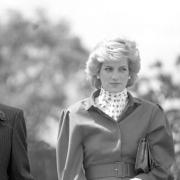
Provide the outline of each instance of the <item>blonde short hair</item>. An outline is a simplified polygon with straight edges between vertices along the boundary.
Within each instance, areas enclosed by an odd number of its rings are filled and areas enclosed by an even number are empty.
[[[103,41],[97,44],[97,45],[90,54],[86,64],[85,73],[86,71],[87,76],[91,83],[93,87],[97,88],[98,90],[101,86],[101,82],[97,77],[100,71],[102,63],[106,61],[119,61],[121,57],[125,57],[124,56],[128,58],[128,64],[130,76],[130,78],[127,84],[127,87],[132,86],[137,78],[137,75],[140,69],[140,59],[139,52],[134,41],[131,41],[126,39],[114,38],[116,39],[111,39]]]

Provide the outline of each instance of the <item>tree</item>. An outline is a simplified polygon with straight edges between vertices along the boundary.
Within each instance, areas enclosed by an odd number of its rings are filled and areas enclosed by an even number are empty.
[[[48,18],[43,11],[38,11],[37,16],[34,21],[28,19],[24,17],[19,13],[15,11],[10,11],[8,20],[4,23],[0,23],[0,81],[1,85],[0,92],[0,100],[6,104],[17,106],[24,110],[27,124],[29,151],[32,172],[36,179],[41,180],[57,180],[55,152],[55,146],[58,128],[58,121],[60,116],[60,112],[64,107],[89,94],[91,89],[85,77],[84,70],[85,63],[88,57],[89,52],[83,45],[79,37],[72,34],[70,24],[65,20],[61,20],[57,23],[52,23]],[[180,179],[180,115],[179,111],[180,93],[180,89],[179,82],[174,82],[174,74],[164,72],[163,63],[158,61],[151,66],[153,77],[145,76],[141,77],[132,90],[136,94],[141,97],[160,104],[164,109],[172,126],[175,143],[177,162],[174,172],[176,179]],[[178,56],[175,66],[178,73],[179,63],[179,58]]]
[[[55,152],[53,138],[56,139],[55,135],[51,137],[52,128],[56,128],[55,130],[57,135],[58,120],[60,115],[60,112],[64,105],[70,101],[70,97],[67,95],[67,91],[73,90],[75,94],[82,86],[78,78],[85,78],[79,75],[83,75],[82,66],[87,58],[88,52],[83,46],[79,37],[75,36],[70,30],[70,26],[67,21],[62,20],[57,23],[50,22],[43,12],[39,10],[35,21],[29,20],[16,11],[10,11],[8,21],[0,25],[1,29],[0,34],[0,80],[1,84],[0,95],[1,101],[7,104],[20,107],[24,110],[27,123],[28,141],[29,147],[30,161],[32,165],[32,171],[34,175],[38,180],[57,179],[56,169]],[[73,84],[70,86],[70,80]]]

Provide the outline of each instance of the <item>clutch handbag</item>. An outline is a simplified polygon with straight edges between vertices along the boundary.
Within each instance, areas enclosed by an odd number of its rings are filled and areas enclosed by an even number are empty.
[[[152,155],[150,147],[148,140],[148,139],[149,138],[145,137],[141,139],[140,140],[138,146],[136,157],[135,166],[135,171],[138,173],[148,173],[151,169],[155,167],[155,162],[152,156]]]

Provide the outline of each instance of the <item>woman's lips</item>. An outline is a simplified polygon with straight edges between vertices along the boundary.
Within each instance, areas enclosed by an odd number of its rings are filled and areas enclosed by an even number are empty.
[[[110,82],[110,84],[120,84],[120,82]]]
[[[120,83],[116,83],[112,82],[114,83],[110,83],[111,85],[116,86],[122,84]]]

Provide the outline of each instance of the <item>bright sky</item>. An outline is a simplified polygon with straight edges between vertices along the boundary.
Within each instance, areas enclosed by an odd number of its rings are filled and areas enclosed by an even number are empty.
[[[55,21],[65,18],[71,23],[73,31],[81,38],[87,47],[91,49],[95,44],[104,38],[118,35],[129,38],[136,41],[139,47],[142,61],[142,68],[141,73],[147,72],[147,66],[157,59],[162,59],[166,64],[166,68],[169,68],[172,72],[172,66],[178,54],[180,54],[180,19],[179,0],[20,0],[16,1],[8,0],[0,0],[0,17],[5,18],[7,9],[17,9],[27,16],[33,18],[36,8],[44,8],[50,18]]]

